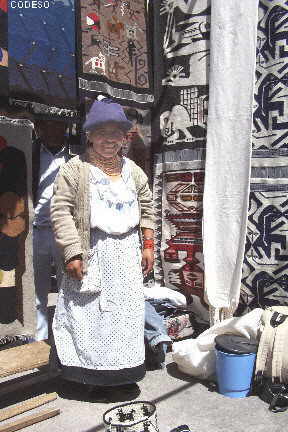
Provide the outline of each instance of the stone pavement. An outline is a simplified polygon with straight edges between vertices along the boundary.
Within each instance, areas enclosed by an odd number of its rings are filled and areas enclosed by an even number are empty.
[[[147,400],[156,402],[158,418],[158,424],[160,432],[169,432],[174,428],[183,424],[189,425],[191,432],[285,432],[287,428],[287,413],[274,414],[269,412],[265,403],[255,396],[242,399],[230,399],[209,390],[207,385],[180,373],[169,354],[167,358],[167,370],[150,371],[139,385],[142,390],[138,400]],[[35,385],[31,389],[13,394],[9,398],[1,397],[1,408],[41,393],[57,391],[60,396],[57,400],[22,416],[44,409],[53,408],[61,408],[61,415],[24,429],[30,432],[99,432],[104,430],[102,420],[103,412],[116,404],[102,404],[93,402],[77,385],[68,383],[57,378],[46,383]]]
[[[174,428],[180,425],[187,424],[192,432],[288,432],[288,412],[274,414],[268,411],[267,404],[263,402],[256,396],[242,399],[231,399],[210,391],[207,384],[179,372],[170,352],[167,357],[167,369],[163,370],[149,371],[143,381],[139,383],[141,393],[137,400],[146,400],[155,402],[157,407],[159,432],[169,432]],[[29,432],[104,432],[102,417],[105,411],[117,404],[106,404],[96,403],[87,397],[87,393],[75,385],[57,378],[48,382],[36,385],[29,389],[16,392],[0,398],[0,408],[19,402],[42,393],[57,391],[59,396],[57,400],[18,417],[26,416],[43,409],[61,408],[61,415],[47,420],[22,430]],[[49,302],[52,316],[57,294],[49,294]],[[6,421],[12,422],[15,418]]]

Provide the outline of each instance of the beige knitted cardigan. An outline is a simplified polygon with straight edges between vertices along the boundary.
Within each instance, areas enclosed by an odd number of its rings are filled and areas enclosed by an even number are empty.
[[[86,159],[86,155],[81,155],[73,158],[69,161],[61,166],[54,184],[54,193],[51,202],[50,214],[56,242],[62,254],[64,262],[66,262],[75,256],[82,255],[83,261],[83,269],[85,274],[87,267],[87,257],[90,246],[90,208],[89,185],[89,175],[90,165]],[[148,178],[141,168],[136,165],[133,161],[129,160],[132,168],[132,176],[134,180],[138,197],[139,208],[140,212],[140,227],[154,229],[154,216],[151,191],[148,185]]]

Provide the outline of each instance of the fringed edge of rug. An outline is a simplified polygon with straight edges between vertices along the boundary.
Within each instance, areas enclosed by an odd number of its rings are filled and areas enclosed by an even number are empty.
[[[17,344],[17,346],[27,344],[35,341],[34,337],[31,335],[17,335],[13,336],[4,336],[0,337],[0,350],[6,348],[10,348],[9,344],[10,345]]]
[[[10,98],[9,101],[11,105],[21,107],[26,109],[30,111],[31,113],[36,114],[58,117],[62,120],[64,118],[74,120],[78,119],[80,114],[77,110],[72,110],[65,108],[61,108],[53,106],[46,105],[38,102],[32,102],[26,101]]]
[[[234,313],[235,309],[234,307],[226,308],[216,308],[212,306],[209,306],[209,315],[210,327],[225,320],[226,319],[232,318]]]
[[[133,101],[140,104],[150,104],[154,103],[154,95],[148,92],[146,93],[139,91],[135,91],[128,89],[123,89],[114,87],[106,82],[92,80],[88,80],[84,78],[79,77],[79,87],[81,90],[85,90],[90,92],[94,92],[107,94],[116,99],[121,99],[126,100]]]
[[[27,119],[13,119],[9,117],[3,116],[1,114],[0,118],[1,124],[7,124],[11,125],[12,124],[16,126],[28,126],[32,127],[33,126],[31,121]]]

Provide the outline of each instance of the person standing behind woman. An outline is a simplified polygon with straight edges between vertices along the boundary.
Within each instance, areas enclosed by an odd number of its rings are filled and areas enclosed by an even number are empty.
[[[109,399],[116,389],[132,393],[138,390],[136,383],[145,376],[143,271],[145,275],[152,270],[154,261],[153,240],[154,219],[151,193],[146,175],[133,161],[121,156],[121,146],[127,132],[133,124],[127,119],[121,106],[108,99],[94,102],[86,118],[84,126],[91,144],[83,156],[77,156],[61,167],[55,184],[51,207],[51,218],[56,240],[62,254],[66,271],[58,299],[53,324],[54,339],[61,370],[64,378],[92,386],[96,392],[100,390],[102,397]],[[143,239],[141,251],[139,233]]]
[[[32,182],[33,198],[34,207],[35,211],[33,223],[33,254],[34,276],[36,303],[36,316],[37,320],[36,331],[36,341],[48,339],[49,334],[48,323],[48,295],[51,290],[51,283],[52,263],[54,263],[56,271],[56,280],[58,290],[61,283],[62,273],[61,262],[57,248],[55,244],[53,232],[51,227],[50,212],[50,204],[53,191],[53,183],[61,165],[68,161],[71,157],[69,154],[68,145],[65,135],[67,125],[64,121],[44,120],[37,120],[35,126],[38,134],[38,138],[34,140],[33,145],[32,166],[33,176]]]

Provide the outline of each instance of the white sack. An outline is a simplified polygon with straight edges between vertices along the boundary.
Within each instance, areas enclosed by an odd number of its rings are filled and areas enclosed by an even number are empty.
[[[252,341],[256,341],[258,338],[258,333],[261,323],[261,317],[263,310],[258,308],[241,317],[231,318],[218,323],[204,332],[195,339],[191,339],[177,342],[173,344],[173,359],[181,372],[204,379],[211,377],[216,373],[216,366],[215,368],[216,357],[214,348],[215,346],[215,337],[221,334],[230,334],[241,335]]]

